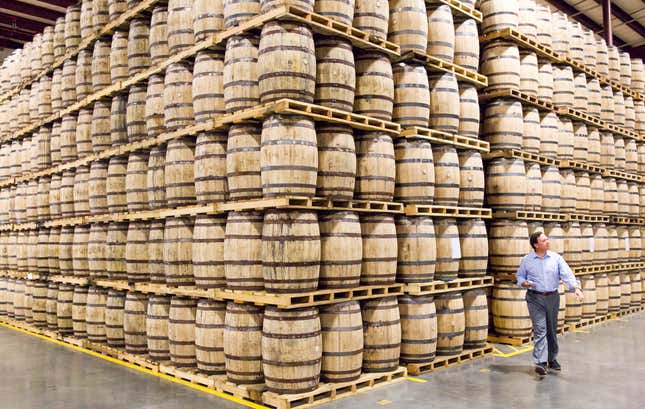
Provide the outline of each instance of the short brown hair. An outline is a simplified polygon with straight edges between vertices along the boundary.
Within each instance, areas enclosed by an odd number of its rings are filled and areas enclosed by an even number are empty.
[[[531,247],[535,250],[536,247],[534,246],[537,244],[539,237],[543,234],[545,234],[541,231],[537,231],[531,234],[529,239]]]

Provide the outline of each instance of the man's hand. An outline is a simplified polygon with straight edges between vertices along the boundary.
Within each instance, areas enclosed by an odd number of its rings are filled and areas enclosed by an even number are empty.
[[[574,291],[575,296],[578,301],[582,301],[584,298],[584,297],[583,293],[581,289],[577,287]]]
[[[522,283],[521,286],[525,288],[530,288],[534,287],[534,283],[530,281],[527,280]]]

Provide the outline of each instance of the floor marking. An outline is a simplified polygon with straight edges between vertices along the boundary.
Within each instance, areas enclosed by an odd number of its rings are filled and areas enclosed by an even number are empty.
[[[487,368],[484,368],[480,369],[480,372],[483,373],[489,373],[490,371],[491,370]]]
[[[387,405],[393,402],[389,400],[381,400],[376,402],[378,403],[376,404],[383,405],[381,406]]]
[[[530,351],[533,350],[533,346],[528,346],[521,349],[519,349],[508,353],[504,353],[498,350],[498,353],[494,355],[500,357],[504,358],[508,358],[516,356]]]
[[[271,408],[222,393],[214,389],[210,388],[164,374],[155,372],[145,368],[135,365],[80,347],[54,339],[20,328],[0,322],[0,326],[42,339],[68,348],[74,350],[102,359],[106,361],[132,369],[151,375],[179,384],[225,399],[242,405],[256,409],[271,409]]]
[[[569,332],[578,333],[583,333],[587,334],[591,333],[591,331],[576,329],[573,330]]]
[[[423,379],[414,377],[407,376],[406,379],[415,382],[422,383],[426,383],[427,381]]]

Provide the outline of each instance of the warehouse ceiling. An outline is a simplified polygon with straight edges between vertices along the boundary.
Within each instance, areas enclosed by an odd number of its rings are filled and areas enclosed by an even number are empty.
[[[57,18],[63,16],[67,6],[77,3],[79,0],[0,0],[0,48],[11,48],[9,49],[21,48],[25,42],[31,41],[33,35],[42,31],[48,25],[54,25]]]

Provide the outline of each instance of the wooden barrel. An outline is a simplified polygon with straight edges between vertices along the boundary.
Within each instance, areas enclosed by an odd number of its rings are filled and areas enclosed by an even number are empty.
[[[532,153],[540,153],[540,147],[541,143],[540,134],[541,128],[539,111],[536,107],[524,106],[523,109],[523,127],[522,150]]]
[[[582,301],[579,301],[571,291],[567,291],[565,296],[566,301],[565,324],[574,324],[582,319]]]
[[[168,5],[167,30],[168,45],[170,53],[174,55],[194,45],[195,41],[193,27],[193,0],[169,0]]]
[[[625,109],[625,101],[624,96],[622,92],[614,92],[614,122],[617,126],[621,127],[625,127],[625,118],[626,114]]]
[[[616,135],[614,139],[615,149],[615,162],[614,164],[616,169],[620,171],[625,171],[626,163],[626,154],[624,138],[620,136]]]
[[[88,250],[89,231],[91,227],[87,226],[76,225],[74,229],[72,247],[72,256],[73,276],[82,278],[89,277]]]
[[[631,304],[631,281],[629,273],[623,273],[620,275],[621,287],[621,291],[620,306],[621,310],[629,309]]]
[[[105,87],[109,86],[111,82],[110,53],[110,44],[108,41],[99,39],[94,44],[91,65],[91,79],[94,93]]]
[[[239,1],[235,0],[224,0],[224,6],[223,10],[224,16],[224,28],[230,28],[236,26],[243,22],[253,18],[260,13],[260,1],[256,0],[243,0]]]
[[[459,277],[464,278],[481,277],[486,275],[488,262],[488,239],[485,222],[481,219],[473,219],[471,220],[465,220],[458,223],[461,256],[459,262]]]
[[[616,153],[616,148],[613,134],[610,132],[600,132],[601,142],[601,149],[600,162],[602,166],[611,168],[615,167]]]
[[[316,133],[318,149],[318,162],[316,195],[322,197],[328,197],[340,199],[353,199],[356,173],[356,152],[352,129],[348,126],[331,124],[321,124],[316,126]]]
[[[436,354],[440,356],[443,355],[452,355],[460,353],[463,349],[464,345],[465,324],[464,303],[461,293],[457,292],[454,293],[442,294],[435,297],[435,301],[437,321],[437,345]]]
[[[45,328],[47,325],[46,305],[47,301],[48,285],[46,281],[32,281],[31,284],[32,294],[31,292],[32,300],[32,304],[31,309],[33,325],[39,328]],[[5,299],[4,293],[1,299]],[[3,315],[1,311],[0,315]]]
[[[502,282],[494,284],[491,300],[491,310],[495,332],[500,335],[519,337],[529,337],[532,331],[532,325],[526,301],[525,302],[526,289],[519,287],[514,283]]]
[[[335,304],[320,308],[319,316],[320,320],[322,341],[322,352],[321,377],[323,381],[335,383],[342,382],[350,382],[359,378],[361,372],[363,357],[363,329],[360,305],[356,300]]]
[[[194,34],[196,43],[204,40],[211,36],[224,30],[224,1],[214,0],[196,0],[193,4],[193,16],[194,14],[193,26]]]
[[[128,227],[125,250],[125,258],[127,279],[129,283],[145,282],[149,282],[148,259],[149,221],[141,220],[143,221],[131,221]]]
[[[117,18],[128,9],[126,0],[108,0],[109,21],[113,21]]]
[[[441,218],[434,221],[436,236],[436,251],[437,255],[436,259],[435,276],[435,280],[450,281],[456,279],[458,275],[461,256],[461,249],[457,224],[455,219],[449,218]]]
[[[637,263],[641,261],[642,241],[640,229],[636,226],[630,226],[629,231],[629,258],[631,263]]]
[[[576,222],[572,222],[563,224],[564,240],[564,252],[562,255],[570,266],[577,266],[583,263],[583,250],[582,233],[580,224]]]
[[[552,252],[560,254],[562,256],[565,250],[565,240],[566,238],[565,233],[560,223],[554,222],[544,223],[544,234],[548,236],[551,244],[550,248]]]
[[[553,166],[546,166],[542,176],[542,211],[549,212],[558,213],[560,212],[561,192],[561,183],[562,185],[560,174],[557,167]]]
[[[114,95],[112,100],[110,118],[110,138],[112,145],[120,145],[128,143],[127,128],[127,96],[124,94]]]
[[[50,281],[48,284],[47,298],[46,305],[46,313],[47,329],[53,331],[57,330],[58,326],[57,319],[57,308],[58,290],[59,284]],[[11,283],[10,279],[7,284],[7,290],[9,293],[9,288]],[[8,310],[7,312],[9,316],[10,310],[9,304],[7,306]]]
[[[637,307],[641,305],[642,299],[642,283],[641,276],[640,272],[636,271],[632,271],[630,275],[631,291],[631,296],[630,307]],[[35,315],[34,318],[35,321]]]
[[[112,146],[111,135],[111,103],[107,100],[99,100],[94,103],[92,114],[92,120],[90,132],[91,132],[92,148],[94,153],[98,153]]]
[[[104,161],[93,161],[90,166],[88,182],[88,203],[90,212],[92,215],[108,213],[109,209],[107,203],[107,195],[106,184],[108,172],[108,162]]]
[[[262,193],[261,168],[260,164],[261,154],[261,136],[260,129],[255,125],[251,123],[242,123],[232,125],[229,130],[227,143],[226,162],[227,169],[226,172],[229,196],[231,200],[249,199],[261,197]]]
[[[342,23],[351,26],[354,16],[354,1],[344,2],[340,2],[333,0],[319,0],[314,2],[314,8],[315,12],[328,18]]]
[[[314,390],[318,387],[321,369],[322,353],[322,345],[321,326],[317,308],[311,307],[288,310],[280,309],[276,307],[266,307],[263,320],[262,339],[262,363],[267,389],[271,392],[283,394],[288,393],[302,393]]]
[[[404,138],[396,141],[394,146],[396,169],[396,176],[394,196],[397,200],[407,203],[432,204],[434,196],[435,176],[435,169],[433,159],[433,152],[429,142],[419,139],[410,139]]]
[[[275,114],[270,116],[264,121],[262,131],[260,163],[263,197],[286,195],[315,196],[318,164],[317,143],[314,122],[304,117],[294,116],[286,116]]]
[[[58,256],[59,254],[59,248],[58,244],[60,240],[60,236],[61,228],[54,227],[50,229],[49,242],[48,248],[49,270],[52,274],[56,274],[60,272],[60,268]],[[15,236],[9,236],[8,247],[11,245],[13,240],[15,240]],[[11,269],[12,265],[13,258],[12,260],[8,252],[9,266]]]
[[[576,73],[574,76],[574,95],[573,108],[580,111],[586,112],[588,109],[588,98],[587,83],[587,79],[584,73]]]
[[[128,56],[128,72],[130,76],[134,75],[147,69],[151,64],[151,58],[149,48],[150,28],[147,21],[139,18],[135,18],[130,21],[127,52]]]
[[[619,82],[621,74],[620,59],[620,52],[618,48],[614,46],[608,46],[608,58],[609,66],[607,78],[612,81]]]
[[[504,89],[519,89],[520,85],[520,74],[521,68],[519,51],[517,45],[511,42],[505,41],[494,41],[485,45],[481,54],[480,72],[488,77],[488,90],[493,91]]]
[[[283,211],[277,210],[265,212],[262,237],[263,274],[266,291],[277,293],[285,293],[316,290],[318,282],[320,264],[320,236],[317,215],[313,212],[291,211]]]
[[[539,16],[537,8],[540,7],[532,0],[520,0],[518,3],[518,30],[525,35],[535,40],[544,37],[544,30],[540,27],[542,36],[538,37],[539,18],[544,17],[540,15]],[[548,32],[548,38],[550,41],[550,26]],[[550,24],[550,14],[549,12],[548,20],[548,24]]]
[[[459,83],[460,103],[460,110],[458,134],[464,136],[474,138],[479,138],[480,124],[480,109],[477,91],[476,87],[472,84],[463,82]]]
[[[590,202],[590,214],[602,214],[604,206],[604,184],[603,180],[601,176],[597,174],[592,174],[590,180],[590,184],[591,198],[594,198]]]
[[[425,2],[418,0],[397,0],[391,2],[389,11],[390,17],[388,33],[388,40],[400,46],[401,53],[413,50],[426,54],[427,42],[431,41],[431,37],[428,32],[428,24],[435,21],[426,14]],[[452,23],[452,16],[448,8],[450,20]],[[437,20],[436,24],[441,24]],[[432,11],[427,12],[432,14]],[[452,52],[450,56],[452,59]]]
[[[635,131],[636,127],[636,114],[633,97],[629,96],[625,96],[624,101],[625,99],[625,124],[624,126],[626,130]]]
[[[507,28],[514,29],[518,29],[519,21],[519,6],[518,2],[506,2],[502,0],[479,0],[479,8],[481,11],[483,16],[482,27],[482,34],[498,31]]]
[[[397,299],[396,297],[384,297],[379,299],[364,301],[362,305],[363,331],[364,344],[363,365],[363,372],[369,373],[380,372],[388,372],[394,370],[398,365],[400,356],[401,338],[401,330],[400,317]]]
[[[146,325],[146,337],[148,354],[152,360],[159,361],[166,361],[170,359],[168,336],[169,315],[171,298],[168,296],[151,295],[148,299],[147,308],[147,312],[145,321]]]
[[[444,206],[457,206],[459,200],[460,190],[460,175],[459,160],[456,148],[448,145],[439,145],[432,150],[434,167],[434,204]]]
[[[173,286],[180,286],[195,285],[195,280],[192,269],[192,244],[194,219],[191,217],[176,217],[166,219],[164,230],[164,247],[163,251],[164,269],[164,273],[167,284]]]
[[[76,124],[77,120],[76,116],[70,115],[65,115],[62,119],[61,125],[60,138],[61,160],[64,162],[69,162],[78,159],[76,141]]]
[[[508,220],[500,219],[492,221],[489,234],[489,262],[492,269],[497,269],[500,271],[515,271],[520,264],[522,257],[526,254],[529,247],[526,241],[529,236],[528,229],[526,222],[519,220]]]
[[[596,316],[602,316],[608,314],[609,302],[609,286],[607,274],[596,274],[595,277],[596,299]]]
[[[414,24],[414,32],[418,31],[422,32],[425,28],[427,24],[427,54],[442,60],[453,62],[454,58],[456,42],[455,28],[451,8],[446,4],[430,4],[427,8],[427,18],[424,25]],[[426,53],[425,49],[419,51]]]
[[[618,214],[625,216],[629,214],[630,199],[629,194],[627,182],[625,180],[617,179],[617,184],[618,206]]]
[[[577,197],[576,202],[576,211],[580,213],[589,213],[590,209],[590,198],[591,194],[589,173],[585,172],[576,172]]]
[[[598,117],[600,117],[602,108],[602,93],[599,81],[597,78],[589,78],[587,84],[587,110],[588,114]]]
[[[83,339],[87,339],[86,320],[86,307],[88,295],[88,288],[78,286],[74,288],[72,302],[72,320],[73,334],[75,338]]]
[[[454,30],[455,34],[454,57],[454,63],[472,71],[478,71],[479,67],[479,58],[480,54],[479,39],[479,32],[476,20],[467,18],[460,21],[455,21],[455,25]],[[449,33],[447,38],[450,38]]]
[[[106,183],[107,206],[110,213],[127,212],[126,181],[128,156],[114,156],[109,159]]]
[[[592,319],[596,316],[597,300],[597,296],[596,285],[595,281],[594,276],[584,276],[580,278],[581,283],[581,287],[584,293],[584,298],[582,302],[582,307],[581,318],[586,320],[587,319]]]
[[[521,92],[537,97],[539,84],[539,70],[537,53],[523,50],[520,53],[520,84],[519,88]]]
[[[65,18],[64,38],[66,51],[69,52],[77,49],[81,41],[80,20],[81,8],[80,4],[68,6],[66,9]]]
[[[355,60],[356,72],[356,86],[354,104],[354,112],[358,114],[366,115],[385,120],[392,120],[394,96],[394,84],[392,66],[385,55],[375,52],[362,52],[356,56]]]
[[[110,0],[95,0],[90,4],[92,4],[91,11],[92,27],[94,32],[97,32],[103,29],[103,28],[109,21],[109,8]]]
[[[264,24],[260,39],[257,64],[258,72],[258,80],[260,103],[266,103],[288,98],[306,102],[313,102],[316,77],[316,63],[314,50],[313,35],[308,27],[300,24],[273,21]],[[300,62],[294,65],[294,59]]]
[[[464,341],[463,348],[466,349],[481,348],[486,346],[488,333],[488,306],[487,297],[484,289],[476,289],[463,292],[463,298],[465,321]]]
[[[401,326],[401,353],[400,358],[403,363],[425,363],[430,362],[435,359],[437,344],[437,318],[434,297],[430,295],[418,296],[403,295],[398,298]]]
[[[195,341],[196,365],[200,372],[210,375],[221,374],[225,374],[225,364],[223,338],[224,334],[225,319],[226,307],[226,303],[209,300],[199,300],[196,310],[195,323]]]
[[[192,254],[193,272],[196,286],[202,288],[220,288],[226,286],[224,266],[224,247],[226,220],[225,216],[213,215],[198,215],[195,220],[192,242]]]
[[[56,309],[57,327],[58,332],[63,335],[71,335],[73,331],[72,311],[74,287],[66,284],[60,284],[58,289]],[[18,318],[17,313],[15,318]]]
[[[554,87],[553,102],[555,105],[562,106],[574,107],[574,99],[575,91],[573,70],[570,66],[558,65],[553,66]]]
[[[168,142],[166,150],[164,176],[165,194],[166,201],[168,206],[173,207],[194,204],[196,200],[195,191],[194,172],[195,140],[191,137],[183,137],[185,138],[174,139]]]
[[[25,321],[26,308],[25,303],[25,281],[23,280],[17,279],[14,284],[13,295],[14,317],[16,321]]]
[[[44,69],[50,68],[53,63],[54,59],[54,26],[48,26],[43,29],[41,49],[41,64]]]
[[[105,322],[107,295],[107,290],[97,287],[89,287],[87,297],[85,322],[88,341],[98,343],[107,343]]]
[[[555,52],[568,57],[571,37],[571,33],[569,31],[569,27],[567,15],[561,12],[556,12],[552,14],[553,29],[552,33],[553,37],[553,48]]]
[[[249,304],[236,304],[228,301],[225,316],[224,339],[225,369],[228,381],[238,384],[253,384],[262,383],[263,379],[262,356],[262,326],[264,308]]]
[[[401,216],[396,219],[397,246],[398,250],[397,269],[397,281],[405,283],[426,282],[434,281],[437,251],[435,231],[433,222],[431,218],[421,217],[409,217]]]
[[[601,88],[601,105],[600,118],[602,121],[613,122],[614,120],[614,100],[613,93],[612,89],[610,85],[603,85]]]
[[[386,39],[388,31],[389,11],[389,4],[386,2],[375,2],[367,0],[356,0],[353,19],[352,26],[367,33],[381,39]]]
[[[148,210],[147,175],[148,171],[149,151],[136,151],[130,153],[127,160],[127,164],[125,182],[127,208],[129,212]]]
[[[169,52],[167,36],[168,29],[167,26],[168,13],[166,5],[158,5],[153,8],[150,22],[149,41],[150,65],[157,65],[169,57]]]
[[[145,115],[145,119],[147,136],[152,137],[159,135],[165,131],[163,105],[164,79],[164,75],[151,75],[148,79],[148,84],[146,94]]]
[[[588,159],[589,142],[588,139],[588,132],[587,128],[585,124],[581,122],[573,122],[574,140],[574,146],[573,159],[579,161]]]
[[[49,195],[51,187],[50,180],[52,180],[48,177],[41,177],[38,181],[38,189],[36,198],[37,216],[39,221],[49,220],[50,218]],[[8,210],[6,214],[7,219],[9,218]],[[6,194],[10,194],[8,190],[5,190]]]
[[[643,93],[645,86],[645,72],[643,68],[643,63],[642,59],[638,58],[631,58],[631,76],[632,80],[631,87],[638,92]]]
[[[607,259],[608,264],[613,264],[618,262],[619,243],[620,243],[616,226],[611,225],[607,225],[608,248]]]
[[[150,277],[150,282],[157,284],[165,284],[165,267],[163,255],[164,247],[164,220],[151,221],[149,226],[148,247],[148,266]]]
[[[85,108],[79,111],[77,120],[75,137],[77,156],[81,159],[93,153],[91,127],[92,129],[92,110]]]
[[[361,216],[362,254],[361,284],[366,285],[394,284],[396,278],[398,249],[397,244],[397,235],[393,217],[388,215],[374,214]]]
[[[150,152],[148,165],[147,180],[148,206],[152,209],[162,208],[166,206],[165,184],[165,168],[166,146],[164,145],[153,147]]]
[[[61,228],[60,239],[58,249],[59,266],[61,275],[73,276],[73,255],[72,251],[74,226],[65,226]],[[21,254],[18,252],[18,269],[26,271],[24,263],[21,266]],[[25,243],[26,237],[18,237],[18,243]]]
[[[432,128],[442,131],[451,133],[455,133],[459,131],[460,109],[460,100],[459,89],[456,77],[451,73],[431,73],[429,76],[430,98],[430,112],[429,123]]]
[[[543,155],[554,158],[558,158],[559,134],[559,121],[557,115],[554,113],[550,112],[541,116],[540,129],[540,153]]]
[[[528,162],[525,164],[526,168],[527,191],[526,200],[527,204],[524,208],[529,211],[542,211],[542,196],[543,192],[541,171],[539,163],[532,163]]]
[[[176,130],[182,127],[192,125],[194,121],[192,86],[193,77],[192,72],[192,67],[186,62],[177,62],[169,65],[165,72],[163,96],[164,106],[164,125],[169,130]]]
[[[128,79],[128,31],[116,30],[112,36],[112,39],[110,51],[110,74],[112,83],[115,83],[119,81],[124,81]]]
[[[173,296],[170,303],[168,326],[168,338],[170,359],[173,365],[181,368],[192,367],[196,367],[195,332],[196,306],[197,302],[193,299]]]
[[[526,204],[526,174],[523,160],[519,159],[511,159],[499,158],[489,162],[486,177],[486,198],[488,205],[498,209],[511,211],[522,210]]]
[[[398,63],[394,65],[393,69],[394,89],[394,99],[392,119],[403,127],[409,127],[416,126],[427,127],[430,114],[430,96],[428,76],[424,66],[415,64]]]
[[[392,139],[388,134],[379,132],[366,132],[355,138],[356,145],[357,170],[356,175],[355,198],[359,200],[367,200],[390,201],[393,199],[395,184],[396,164]]]
[[[59,111],[63,109],[62,100],[62,68],[57,68],[52,72],[51,97],[51,103],[52,111],[55,112]],[[14,100],[12,98],[12,103]],[[17,128],[17,123],[15,125]]]
[[[614,312],[619,311],[621,307],[621,278],[619,273],[615,273],[611,274],[607,274],[608,282],[608,295],[609,293],[608,302],[608,312]]]
[[[132,291],[128,291],[125,300],[123,318],[123,329],[125,344],[125,349],[127,353],[135,354],[139,355],[147,353],[146,326],[146,317],[148,296],[144,294]]]
[[[77,56],[75,75],[76,97],[79,103],[93,92],[91,67],[92,65],[92,55],[89,50],[81,50]]]
[[[538,92],[537,96],[538,98],[547,102],[553,102],[553,66],[549,60],[538,58]]]
[[[524,130],[522,104],[517,101],[499,99],[487,105],[483,116],[482,137],[491,144],[491,149],[521,149],[522,145],[523,131]]]
[[[333,288],[356,287],[360,283],[362,259],[362,243],[360,221],[358,215],[353,212],[331,212],[320,214],[319,219],[320,241],[320,267],[319,288]]]
[[[147,87],[145,83],[141,85],[132,85],[130,88],[127,99],[126,112],[126,129],[128,142],[133,142],[145,139],[148,135],[146,127],[145,113],[146,107],[146,99]]]
[[[207,121],[219,115],[223,115],[225,111],[223,84],[224,54],[222,51],[210,50],[202,50],[196,55],[193,73],[192,93],[195,121],[199,123]]]
[[[583,263],[592,263],[594,259],[594,255],[592,250],[595,250],[594,231],[592,225],[588,223],[581,223],[582,252],[582,259]]]
[[[354,58],[351,44],[345,40],[338,38],[322,38],[316,41],[316,48],[315,52],[316,60],[316,81],[314,102],[319,105],[351,112],[353,108],[356,83],[356,76]]]
[[[127,280],[127,270],[125,257],[125,253],[127,242],[128,223],[112,222],[108,224],[106,237],[105,264],[108,278],[114,280]]]
[[[223,73],[224,81],[223,87],[224,91],[224,98],[226,111],[230,113],[255,106],[260,103],[258,80],[258,56],[259,38],[250,36],[233,36],[227,40],[224,58],[224,69]]]
[[[226,285],[228,289],[251,290],[260,290],[264,289],[262,262],[262,234],[264,217],[262,212],[229,212],[227,219],[224,246],[224,254]]]

